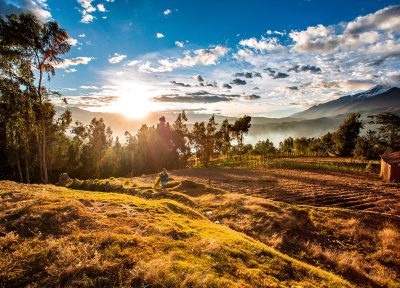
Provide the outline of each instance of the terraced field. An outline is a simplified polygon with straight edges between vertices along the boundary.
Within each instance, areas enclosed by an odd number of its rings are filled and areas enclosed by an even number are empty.
[[[294,204],[303,204],[322,207],[337,207],[383,213],[400,217],[400,184],[390,183],[383,183],[375,174],[359,173],[352,173],[282,169],[188,169],[171,172],[171,177],[178,179],[187,179],[206,184],[210,182],[212,187],[243,194]],[[151,181],[155,176],[142,177],[144,181]]]

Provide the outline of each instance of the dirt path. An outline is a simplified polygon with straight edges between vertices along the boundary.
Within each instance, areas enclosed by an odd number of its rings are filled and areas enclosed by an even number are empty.
[[[383,183],[376,175],[336,172],[314,171],[283,169],[185,169],[170,172],[170,176],[175,179],[187,179],[206,184],[210,181],[212,186],[236,193],[240,193],[295,204],[305,204],[313,206],[337,207],[377,212],[400,216],[400,185]],[[154,175],[142,177],[143,182],[153,181]]]

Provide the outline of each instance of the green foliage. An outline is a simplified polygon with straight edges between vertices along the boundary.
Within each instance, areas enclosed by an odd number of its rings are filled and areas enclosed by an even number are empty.
[[[294,141],[292,137],[289,137],[283,140],[283,141],[279,143],[279,150],[282,152],[292,152],[294,149]]]
[[[11,164],[15,163],[18,169],[20,181],[23,180],[20,162],[20,158],[24,158],[26,183],[30,181],[30,172],[32,165],[29,160],[33,157],[39,164],[39,173],[41,181],[48,182],[47,156],[47,144],[54,135],[54,124],[63,132],[70,123],[71,116],[69,112],[64,113],[60,119],[53,124],[54,107],[48,100],[48,95],[55,94],[43,85],[44,77],[47,76],[48,80],[55,75],[55,68],[62,60],[59,56],[68,52],[70,48],[68,41],[69,37],[67,33],[59,27],[58,23],[51,21],[44,23],[32,14],[22,14],[18,15],[12,14],[0,20],[0,85],[2,109],[1,113],[9,112],[8,123],[0,122],[0,124],[5,126],[5,133],[11,158]],[[35,154],[31,148],[34,142],[37,147]],[[20,136],[15,137],[17,129]],[[38,78],[33,74],[37,71]],[[52,135],[46,135],[49,131]]]
[[[276,150],[272,142],[268,139],[266,140],[257,142],[254,147],[254,152],[259,155],[261,155],[264,157],[269,154],[274,153]]]
[[[352,153],[355,147],[357,138],[363,125],[362,121],[360,119],[360,113],[351,113],[341,124],[339,128],[333,135],[332,139],[335,144],[336,152],[341,156],[348,156],[352,155]]]
[[[368,116],[372,119],[371,123],[379,125],[378,129],[379,137],[386,147],[386,150],[391,151],[395,151],[400,149],[400,116],[394,114],[389,112],[385,112],[374,116]]]
[[[366,159],[379,159],[380,156],[384,151],[383,147],[377,134],[375,131],[369,130],[366,135],[362,136],[357,139],[354,151],[354,155],[359,158]]]

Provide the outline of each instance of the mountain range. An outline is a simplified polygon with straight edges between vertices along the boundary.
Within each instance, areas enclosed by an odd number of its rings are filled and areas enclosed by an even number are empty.
[[[332,101],[313,106],[307,110],[293,114],[290,117],[306,119],[314,119],[322,117],[335,117],[342,114],[347,114],[353,112],[359,112],[363,114],[369,113],[374,114],[390,111],[395,112],[400,112],[400,88],[377,85],[371,89],[363,92],[352,95],[344,96]]]
[[[400,115],[400,88],[378,85],[369,90],[356,94],[344,96],[332,101],[313,106],[304,111],[296,113],[288,117],[280,118],[252,117],[252,126],[249,133],[246,137],[246,142],[253,144],[260,140],[269,139],[276,145],[285,138],[290,137],[319,137],[329,131],[335,131],[348,114],[352,112],[359,112],[364,120],[370,115],[375,115],[384,112],[391,112]],[[145,123],[149,126],[156,125],[160,116],[164,115],[169,122],[173,122],[177,116],[177,112],[173,111],[153,112],[148,114],[146,118],[140,120],[134,119],[130,119],[120,114],[114,113],[106,113],[92,112],[74,107],[71,109],[74,121],[78,120],[84,123],[89,123],[91,119],[95,117],[104,119],[106,125],[111,127],[115,135],[123,139],[125,131],[135,134],[140,127]],[[195,113],[187,110],[189,130],[196,121],[207,121],[211,115],[204,113]],[[236,117],[226,117],[222,115],[215,115],[216,121],[219,122],[226,118],[231,122],[235,121]],[[59,112],[65,109],[57,107]]]

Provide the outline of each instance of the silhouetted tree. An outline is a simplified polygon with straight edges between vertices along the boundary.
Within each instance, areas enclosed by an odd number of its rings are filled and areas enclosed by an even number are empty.
[[[341,156],[350,156],[352,153],[355,147],[356,140],[360,133],[361,128],[363,127],[363,123],[360,119],[360,113],[352,113],[342,122],[338,130],[334,133],[332,138],[335,144],[336,152]]]
[[[368,116],[373,119],[370,123],[378,125],[378,131],[380,139],[386,144],[388,151],[392,151],[400,149],[400,116],[389,112],[385,112],[374,116]]]
[[[50,21],[43,23],[32,14],[24,14],[16,15],[12,14],[5,19],[0,19],[0,47],[1,45],[0,62],[1,76],[2,80],[9,79],[25,87],[30,92],[26,95],[34,95],[28,100],[36,101],[37,125],[37,133],[36,137],[38,150],[38,156],[40,171],[40,177],[44,183],[48,183],[48,176],[46,146],[47,142],[46,135],[46,129],[48,120],[47,116],[51,114],[48,109],[52,107],[48,100],[49,91],[43,86],[43,79],[46,75],[49,81],[55,74],[55,68],[62,60],[59,55],[66,54],[70,48],[70,44],[68,44],[68,35],[64,30],[60,28],[57,22]],[[33,70],[37,70],[38,76],[36,83],[33,74]]]
[[[215,135],[216,141],[215,143],[217,152],[222,153],[222,155],[228,155],[228,153],[231,147],[231,127],[232,127],[227,118],[222,123],[220,128],[216,133]]]
[[[231,133],[233,134],[237,141],[239,149],[239,154],[243,154],[243,136],[247,134],[251,126],[250,121],[251,123],[251,117],[246,115],[245,115],[236,120],[234,124],[232,125],[231,129]]]

